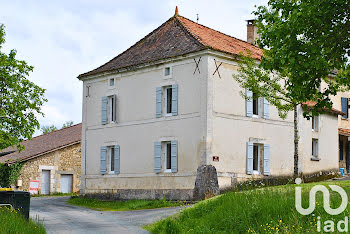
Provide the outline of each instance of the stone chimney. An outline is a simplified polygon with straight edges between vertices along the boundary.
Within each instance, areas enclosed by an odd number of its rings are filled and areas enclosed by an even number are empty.
[[[255,24],[255,20],[247,20],[247,42],[251,44],[256,45],[256,41],[259,37],[258,32],[258,28]]]

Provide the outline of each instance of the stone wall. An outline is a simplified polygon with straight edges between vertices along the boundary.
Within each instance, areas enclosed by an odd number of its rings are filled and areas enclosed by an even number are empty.
[[[51,179],[50,182],[50,193],[61,192],[60,183],[60,179],[62,174],[73,174],[73,192],[80,192],[80,179],[79,179],[81,172],[81,147],[80,143],[78,143],[52,152],[51,152],[30,160],[25,163],[21,171],[21,174],[18,179],[18,184],[17,189],[29,191],[29,186],[30,180],[39,180],[39,193],[41,190],[41,180],[42,170],[50,170]]]

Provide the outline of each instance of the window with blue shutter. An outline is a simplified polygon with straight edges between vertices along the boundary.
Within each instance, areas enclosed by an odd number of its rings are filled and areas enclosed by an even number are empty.
[[[345,115],[341,116],[346,119],[348,118],[348,98],[341,97],[341,109],[343,113],[344,111]]]
[[[246,116],[248,117],[252,117],[253,113],[253,94],[250,90],[246,89]]]
[[[267,99],[265,98],[263,98],[264,107],[263,110],[263,115],[265,119],[268,119],[269,117],[269,107],[270,105]]]
[[[102,101],[101,105],[102,103],[101,118],[101,122],[103,125],[107,124],[107,120],[108,118],[107,114],[108,110],[107,111],[108,101],[108,97],[104,96],[103,98],[102,96]]]
[[[173,172],[173,173],[178,171],[178,144],[176,140],[172,141],[171,142],[171,172]]]
[[[174,84],[173,86],[172,84],[172,106],[171,104],[172,108],[172,115],[174,116],[178,115],[178,84]]]
[[[247,142],[247,148],[246,153],[247,159],[246,166],[247,174],[253,174],[253,143],[251,142]]]
[[[161,142],[155,142],[154,145],[154,169],[155,173],[160,173],[161,171]]]
[[[102,174],[106,174],[106,162],[107,152],[107,148],[106,146],[102,146],[100,149],[100,173]]]
[[[119,174],[120,172],[120,147],[119,145],[115,145],[114,150],[115,151],[114,158],[115,156],[114,161],[114,174]]]
[[[162,89],[161,87],[157,87],[156,90],[156,118],[160,118],[162,115]]]
[[[266,144],[264,144],[263,155],[263,174],[266,175],[270,175],[270,145]]]

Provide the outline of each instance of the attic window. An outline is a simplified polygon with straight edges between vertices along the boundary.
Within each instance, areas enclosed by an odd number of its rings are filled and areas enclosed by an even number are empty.
[[[113,78],[109,80],[109,84],[110,86],[114,86],[114,78]]]
[[[169,76],[171,73],[170,67],[166,67],[165,70],[165,76]]]

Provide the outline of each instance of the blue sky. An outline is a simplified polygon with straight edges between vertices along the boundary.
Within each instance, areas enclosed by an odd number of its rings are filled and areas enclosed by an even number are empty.
[[[178,6],[180,15],[196,21],[196,14],[199,14],[199,23],[244,40],[246,39],[246,20],[252,18],[251,12],[255,9],[254,6],[267,4],[267,0],[253,0],[249,1],[237,0],[186,0],[129,1],[109,0],[44,0],[29,1],[23,0],[2,0],[0,10],[0,23],[5,24],[6,36],[6,43],[4,48],[6,52],[14,48],[18,50],[18,58],[26,61],[35,68],[29,79],[41,87],[46,89],[46,97],[49,101],[42,107],[46,117],[40,117],[39,120],[42,125],[49,125],[53,124],[59,127],[66,121],[71,120],[75,123],[81,122],[82,84],[76,77],[80,74],[93,69],[108,61],[131,46],[154,29],[173,16],[176,4]]]

